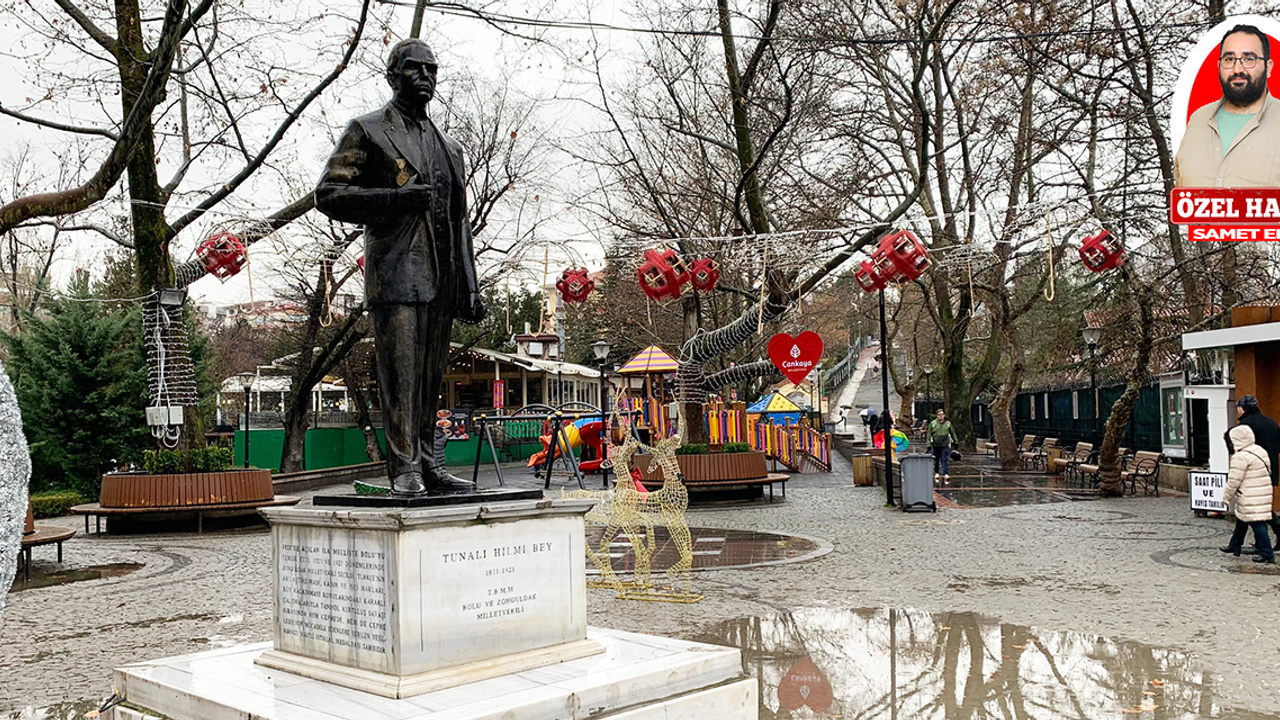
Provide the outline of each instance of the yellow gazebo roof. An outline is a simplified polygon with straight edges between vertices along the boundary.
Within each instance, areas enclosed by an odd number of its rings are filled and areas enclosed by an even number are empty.
[[[675,372],[678,368],[678,362],[655,344],[641,351],[618,370],[619,374],[661,374]]]

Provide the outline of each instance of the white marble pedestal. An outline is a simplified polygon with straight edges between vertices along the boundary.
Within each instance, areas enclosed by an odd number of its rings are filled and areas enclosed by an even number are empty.
[[[350,720],[650,720],[755,720],[757,711],[756,682],[743,677],[739,650],[586,627],[585,515],[593,500],[543,499],[446,506],[426,509],[362,510],[305,507],[264,510],[272,526],[276,580],[274,642],[128,665],[115,671],[115,684],[126,700],[110,720]]]
[[[268,668],[254,662],[270,644],[238,647],[129,665],[117,670],[113,682],[128,702],[105,715],[108,720],[481,720],[758,720],[757,681],[743,676],[739,650],[591,627],[588,638],[605,648],[601,654],[401,699],[388,698]]]
[[[537,499],[406,509],[279,508],[262,512],[271,523],[276,584],[274,647],[255,660],[265,666],[388,697],[399,698],[573,659],[604,651],[586,635],[584,515],[593,501]]]

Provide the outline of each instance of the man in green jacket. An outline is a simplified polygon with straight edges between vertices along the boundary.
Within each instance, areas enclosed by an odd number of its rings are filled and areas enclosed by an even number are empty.
[[[940,477],[944,485],[949,485],[949,466],[952,442],[959,442],[951,422],[947,420],[944,410],[939,409],[936,414],[936,418],[930,421],[927,433],[928,439],[934,455],[935,481]]]

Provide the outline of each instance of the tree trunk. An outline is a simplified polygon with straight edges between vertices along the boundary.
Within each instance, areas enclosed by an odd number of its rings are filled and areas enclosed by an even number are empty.
[[[915,425],[914,407],[914,403],[916,395],[916,389],[914,385],[907,385],[896,389],[900,399],[899,411],[897,415],[899,425],[903,427],[909,427]]]
[[[1018,449],[1018,442],[1013,430],[1013,407],[1021,388],[1024,371],[1021,348],[1016,329],[1009,319],[997,322],[998,329],[1007,345],[1010,362],[1009,374],[990,407],[992,418],[993,435],[997,444],[1003,470],[1016,470],[1019,464]],[[1008,318],[1008,303],[1002,303],[1000,307],[1000,317]]]
[[[1007,470],[1016,470],[1019,464],[1018,443],[1013,429],[1012,412],[1014,402],[1021,388],[1022,367],[1019,362],[1017,367],[1003,386],[992,403],[990,410],[992,417],[993,431],[1001,460],[1001,468]]]
[[[975,435],[970,411],[972,403],[970,384],[964,374],[964,362],[963,343],[953,352],[947,352],[944,356],[942,377],[944,381],[944,401],[947,417],[951,422],[958,438],[960,449],[971,453],[975,446]]]
[[[1100,491],[1103,496],[1118,497],[1123,496],[1123,486],[1120,480],[1119,447],[1146,378],[1153,344],[1152,311],[1152,302],[1145,286],[1138,281],[1129,263],[1121,266],[1123,277],[1129,291],[1138,307],[1136,356],[1123,393],[1113,406],[1107,421],[1099,462]]]
[[[385,460],[373,424],[364,380],[366,376],[356,372],[350,359],[342,363],[342,376],[353,405],[357,421],[365,438],[367,454],[371,462],[380,462]]]
[[[292,410],[285,414],[284,443],[282,452],[280,472],[298,472],[304,469],[303,464],[305,435],[309,425],[310,391],[304,394],[306,399],[299,404],[296,399],[290,401],[293,406]]]

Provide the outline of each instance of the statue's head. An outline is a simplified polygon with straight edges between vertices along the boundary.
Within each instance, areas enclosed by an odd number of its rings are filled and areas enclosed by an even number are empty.
[[[426,43],[419,39],[411,38],[399,42],[393,46],[387,59],[386,78],[394,90],[397,97],[415,104],[424,105],[432,99],[435,91],[438,65],[435,55]]]

